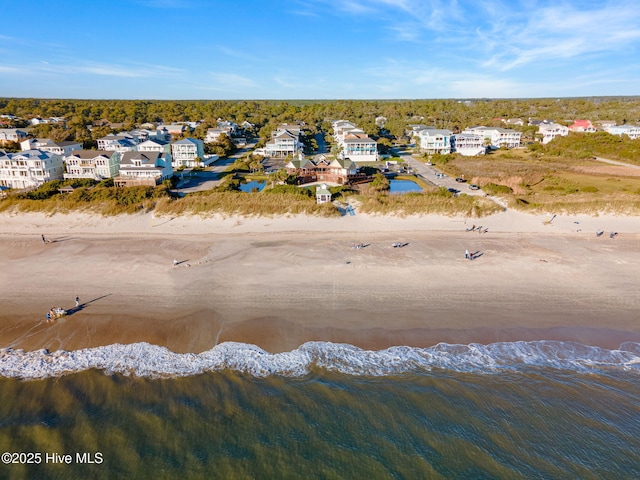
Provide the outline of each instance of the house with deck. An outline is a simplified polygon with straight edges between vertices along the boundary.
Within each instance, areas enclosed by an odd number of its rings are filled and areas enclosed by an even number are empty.
[[[327,159],[324,155],[320,155],[313,161],[302,156],[293,159],[286,164],[285,168],[289,174],[297,174],[299,184],[304,184],[318,182],[329,183],[339,185],[348,184],[366,177],[364,174],[360,174],[356,165],[352,160],[339,158],[332,160]]]
[[[444,129],[426,128],[419,130],[418,135],[419,141],[419,148],[422,153],[433,154],[447,154],[452,152],[452,131]]]
[[[65,179],[73,179],[88,178],[100,181],[107,178],[113,178],[117,176],[119,171],[121,156],[120,152],[105,150],[77,150],[64,157],[65,161]]]
[[[138,152],[136,151],[123,153],[120,163],[118,174],[114,179],[114,184],[121,187],[132,186],[154,186],[159,184],[164,180],[169,178],[173,175],[171,160],[168,154],[157,152]]]
[[[35,149],[55,153],[64,157],[72,153],[73,151],[82,150],[83,146],[82,142],[67,141],[55,142],[51,139],[33,138],[27,139],[20,142],[21,150],[24,151]]]
[[[20,129],[4,128],[0,128],[0,144],[6,144],[12,142],[19,143],[26,138],[28,135],[26,131]]]
[[[64,167],[63,158],[59,154],[37,150],[27,150],[16,153],[6,153],[0,150],[0,186],[17,189],[34,188],[38,187],[47,181],[56,180],[62,180],[64,175]]]
[[[272,137],[265,145],[264,149],[266,157],[278,157],[283,158],[289,156],[294,156],[303,150],[303,145],[300,139],[299,134],[300,130],[289,131],[288,129],[274,131]]]
[[[452,148],[454,152],[464,156],[472,156],[485,155],[487,147],[485,142],[485,138],[481,135],[477,134],[463,133],[452,135]]]
[[[618,125],[607,127],[606,126],[605,131],[613,135],[623,136],[624,135],[628,136],[630,139],[634,140],[640,138],[640,126],[625,124],[623,125]]]
[[[515,130],[496,127],[476,126],[478,127],[471,127],[466,129],[461,133],[480,135],[489,143],[492,148],[499,148],[503,147],[510,148],[516,148],[520,146],[521,134],[522,133]]]
[[[546,144],[553,140],[555,138],[561,136],[568,136],[569,131],[568,127],[560,124],[554,123],[549,124],[543,124],[539,125],[538,129],[538,133],[542,135],[541,143]]]
[[[97,146],[98,150],[105,150],[116,151],[122,154],[127,152],[136,150],[138,143],[138,137],[127,132],[121,132],[117,134],[109,134],[97,140]]]
[[[195,138],[185,138],[185,139],[177,141],[171,144],[171,161],[174,169],[177,169],[181,167],[191,168],[203,165],[204,151],[203,141]]]

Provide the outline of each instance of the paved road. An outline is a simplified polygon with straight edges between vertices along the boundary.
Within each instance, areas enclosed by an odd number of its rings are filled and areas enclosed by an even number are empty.
[[[487,195],[483,190],[471,190],[468,183],[460,183],[455,181],[455,179],[448,176],[440,178],[435,175],[442,172],[434,166],[427,165],[421,161],[416,159],[409,153],[405,151],[396,151],[403,161],[413,169],[417,176],[431,185],[448,188],[452,188],[460,192],[468,195],[486,197],[506,210],[507,206],[504,202],[496,197]]]
[[[189,170],[185,170],[178,173],[180,180],[175,191],[179,194],[183,194],[209,190],[221,183],[222,179],[222,174],[230,165],[234,163],[236,159],[253,149],[255,143],[249,144],[232,155],[228,157],[220,158],[208,167],[208,170],[194,172]]]

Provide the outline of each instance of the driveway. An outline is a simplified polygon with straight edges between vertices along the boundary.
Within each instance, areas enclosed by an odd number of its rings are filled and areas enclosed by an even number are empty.
[[[207,170],[201,171],[184,170],[176,173],[180,179],[175,190],[176,193],[183,194],[209,190],[220,184],[223,178],[221,174],[240,157],[253,149],[256,143],[252,143],[239,150],[231,156],[220,158],[210,165]]]

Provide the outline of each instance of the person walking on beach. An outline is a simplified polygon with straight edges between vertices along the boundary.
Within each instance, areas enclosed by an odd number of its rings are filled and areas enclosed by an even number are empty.
[[[470,259],[470,253],[468,249],[466,250],[465,251],[465,259]]]
[[[76,296],[75,299],[75,306],[78,307],[79,307],[79,296]]]
[[[179,260],[175,259],[174,258],[173,263],[174,266],[178,265],[178,261]]]
[[[46,244],[46,239],[44,235],[44,234],[41,235],[42,241],[43,242],[41,243]]]

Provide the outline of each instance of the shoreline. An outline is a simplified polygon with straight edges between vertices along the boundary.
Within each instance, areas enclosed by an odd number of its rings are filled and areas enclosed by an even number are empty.
[[[624,341],[640,341],[640,299],[635,295],[640,261],[640,217],[556,217],[549,226],[547,217],[508,212],[480,219],[437,217],[356,217],[332,219],[309,217],[247,218],[187,217],[156,219],[149,214],[108,218],[85,215],[0,215],[0,256],[5,259],[0,279],[8,288],[0,292],[0,348],[68,350],[122,343],[148,342],[180,353],[199,353],[227,340],[252,344],[272,353],[291,351],[307,341],[330,341],[375,350],[397,345],[426,347],[441,343],[488,343],[525,340],[563,340],[614,348]],[[48,326],[43,317],[51,305],[73,309],[75,295],[79,295],[82,308]],[[474,223],[490,228],[486,234],[465,231]],[[475,261],[464,260],[465,248],[482,253]],[[43,246],[39,234],[45,234],[53,242]],[[369,244],[363,249],[351,249],[352,242]],[[606,230],[607,235],[596,237],[595,228]],[[402,248],[391,247],[397,240],[408,244]],[[620,234],[610,240],[608,229]]]

